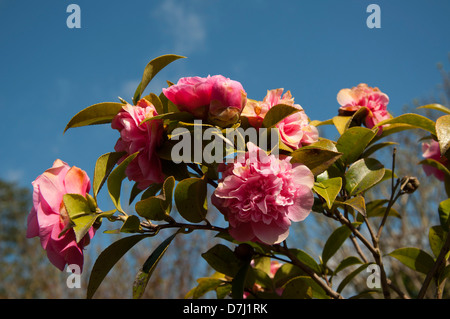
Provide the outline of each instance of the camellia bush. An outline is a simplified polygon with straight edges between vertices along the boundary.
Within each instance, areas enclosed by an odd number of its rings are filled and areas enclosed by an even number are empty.
[[[380,250],[380,238],[398,199],[414,192],[420,185],[415,176],[397,176],[395,169],[395,147],[387,168],[376,157],[380,149],[396,144],[387,140],[390,135],[413,129],[422,131],[423,160],[419,164],[431,178],[438,178],[450,195],[449,147],[450,139],[450,109],[436,103],[421,107],[441,111],[442,115],[435,121],[421,115],[410,113],[394,117],[388,111],[389,97],[379,89],[363,84],[338,91],[335,114],[325,121],[310,120],[305,109],[295,103],[290,91],[279,89],[268,90],[264,98],[250,98],[241,83],[221,75],[182,78],[156,93],[143,94],[147,85],[162,68],[183,57],[175,55],[165,55],[149,61],[132,101],[98,103],[83,109],[70,120],[65,129],[102,124],[118,132],[118,138],[113,151],[99,156],[91,179],[86,172],[59,159],[33,182],[33,207],[28,218],[27,237],[39,237],[51,263],[62,271],[67,265],[83,267],[83,251],[104,222],[116,224],[115,230],[105,232],[126,234],[100,253],[90,273],[86,297],[91,298],[117,261],[141,240],[156,240],[160,243],[138,271],[132,284],[133,298],[141,297],[154,270],[175,237],[202,231],[213,232],[220,243],[211,247],[201,255],[215,272],[212,276],[199,278],[198,284],[185,294],[189,298],[199,298],[213,291],[218,298],[343,298],[341,292],[361,270],[373,269],[374,281],[370,290],[377,291],[385,298],[405,297],[388,278],[384,262],[399,262],[426,275],[418,297],[422,299],[432,283],[440,297],[450,270],[447,261],[450,250],[450,198],[435,205],[440,224],[431,226],[429,236],[433,255],[413,246],[387,251]],[[312,211],[334,220],[337,225],[323,245],[320,256],[312,256],[294,246],[287,246],[290,229],[305,220]],[[328,262],[349,237],[354,245],[354,255],[333,263]],[[383,182],[390,185],[388,198],[368,199],[365,193]],[[102,188],[108,192],[116,209],[105,211],[98,207],[97,198]],[[336,141],[320,137],[317,127],[332,124],[340,134]],[[359,266],[336,284],[333,280],[340,271],[354,265]],[[129,194],[123,194],[122,184],[126,178],[134,183]],[[223,215],[224,226],[211,224],[213,215]],[[123,200],[134,203],[133,210],[124,209]],[[361,247],[371,253],[369,257],[363,256]]]

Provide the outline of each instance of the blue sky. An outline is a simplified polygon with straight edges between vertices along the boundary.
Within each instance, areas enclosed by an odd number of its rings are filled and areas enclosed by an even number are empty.
[[[178,60],[160,73],[145,91],[159,93],[167,80],[175,82],[182,76],[222,74],[242,83],[250,98],[262,100],[267,90],[281,87],[291,91],[297,103],[301,104],[311,119],[326,120],[337,113],[336,93],[342,88],[354,86],[362,82],[378,87],[390,97],[389,111],[398,116],[403,106],[416,98],[435,94],[440,77],[436,64],[442,62],[448,71],[450,1],[351,0],[337,1],[302,1],[225,0],[108,1],[104,0],[38,1],[0,0],[0,108],[2,116],[0,131],[2,137],[0,159],[0,178],[15,181],[26,187],[58,158],[84,169],[92,176],[95,161],[101,155],[112,150],[119,134],[107,125],[72,129],[63,134],[63,129],[72,116],[85,107],[102,101],[117,101],[118,95],[130,101],[147,62],[160,55],[170,53],[185,55],[188,59]],[[366,25],[367,7],[372,2],[381,7],[381,29],[369,29]],[[72,2],[81,7],[81,29],[68,29],[66,8]]]

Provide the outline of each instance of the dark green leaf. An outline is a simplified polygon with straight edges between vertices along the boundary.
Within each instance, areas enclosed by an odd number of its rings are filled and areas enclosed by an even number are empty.
[[[314,259],[308,254],[302,250],[298,249],[290,249],[291,253],[296,256],[296,258],[313,270],[315,273],[319,274],[321,273],[321,269],[320,267]]]
[[[313,296],[313,291],[311,286],[310,281],[305,278],[300,276],[301,277],[296,277],[288,281],[285,285],[282,294],[282,298],[289,299],[311,299]]]
[[[350,195],[355,195],[365,191],[372,187],[382,180],[385,174],[385,170],[382,164],[378,161],[372,158],[364,158],[359,160],[352,164],[346,174],[346,189]]]
[[[244,263],[238,271],[234,277],[232,281],[232,289],[231,293],[233,299],[243,299],[243,294],[246,282],[248,272],[251,267],[250,264],[250,259],[249,261]]]
[[[429,240],[429,244],[432,251],[435,257],[438,257],[447,237],[447,232],[443,230],[444,229],[440,226],[431,226],[429,230],[429,237],[428,235]]]
[[[165,219],[170,213],[172,206],[172,197],[173,191],[175,184],[175,180],[173,176],[169,176],[164,182],[161,194],[157,196],[152,196],[144,199],[136,203],[135,208],[137,213],[141,216],[148,219],[160,221]]]
[[[353,278],[363,270],[367,268],[370,264],[368,263],[362,265],[353,271],[342,280],[339,285],[336,291],[340,294],[345,287],[345,286],[353,280]]]
[[[270,128],[274,127],[281,121],[288,116],[300,111],[300,110],[290,105],[278,104],[269,109],[264,118],[262,125],[262,127],[266,128]]]
[[[368,157],[374,153],[375,152],[385,147],[386,147],[398,144],[399,143],[393,142],[382,142],[373,145],[366,149],[364,152],[361,156],[362,157]]]
[[[160,244],[147,259],[144,264],[141,271],[139,271],[134,282],[133,287],[133,298],[137,299],[141,298],[145,290],[147,284],[154,270],[164,254],[167,250],[169,245],[178,233],[178,231],[169,237]]]
[[[78,113],[73,117],[65,127],[64,132],[65,132],[70,128],[92,125],[110,123],[112,120],[122,108],[123,104],[114,102],[104,102],[89,106]]]
[[[120,203],[120,197],[122,182],[124,178],[125,180],[126,174],[126,169],[129,163],[136,157],[138,153],[134,153],[121,162],[110,174],[107,180],[107,184],[109,193],[112,200],[115,206],[119,211],[123,212]]]
[[[95,263],[92,269],[89,280],[87,291],[87,298],[91,299],[100,285],[103,280],[115,264],[120,260],[122,256],[136,244],[143,239],[151,235],[135,235],[133,236],[125,237],[115,242],[108,247],[100,254]]]
[[[375,132],[370,129],[362,127],[351,127],[343,133],[337,142],[336,146],[338,151],[343,154],[341,158],[345,164],[350,164],[357,160],[364,151],[366,147],[375,136],[377,132]]]
[[[137,216],[133,215],[128,215],[130,216],[126,216],[126,219],[123,224],[121,228],[120,227],[120,232],[127,233],[132,233],[139,232],[141,229],[140,224],[140,220]]]
[[[217,244],[206,252],[201,255],[213,269],[227,276],[234,277],[242,265],[242,261],[237,258],[231,249],[226,246],[221,244]]]
[[[427,274],[434,264],[434,260],[429,254],[422,250],[418,248],[412,247],[407,247],[401,248],[395,250],[388,255],[394,257],[408,267],[414,270],[422,273]]]
[[[362,264],[363,262],[358,258],[354,256],[349,256],[340,262],[340,263],[336,268],[333,273],[333,275],[335,275],[342,270],[350,266],[352,266],[358,264]]]
[[[322,261],[325,266],[329,260],[338,250],[349,236],[350,236],[351,232],[350,228],[344,225],[334,230],[332,234],[330,236],[325,243],[322,254]]]
[[[189,178],[183,180],[178,183],[175,189],[174,197],[177,209],[181,216],[190,222],[195,223],[201,222],[206,217],[207,209],[205,209],[205,204],[207,192],[207,184],[205,180],[201,178]]]

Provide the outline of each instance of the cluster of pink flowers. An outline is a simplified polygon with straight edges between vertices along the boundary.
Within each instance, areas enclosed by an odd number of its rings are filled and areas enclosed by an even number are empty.
[[[312,189],[314,182],[314,177],[311,171],[304,165],[290,163],[290,157],[280,158],[270,155],[251,143],[247,143],[248,152],[241,156],[233,163],[229,163],[223,167],[222,177],[212,197],[212,202],[229,222],[229,234],[239,241],[257,241],[269,244],[279,243],[286,239],[289,233],[289,228],[292,221],[296,222],[304,220],[310,212],[314,201]]]
[[[37,237],[36,236],[40,237],[42,247],[47,251],[47,255],[51,263],[62,271],[66,264],[75,264],[79,266],[81,271],[83,264],[83,248],[88,245],[95,232],[92,227],[82,240],[78,243],[76,242],[74,230],[70,229],[66,232],[62,233],[67,227],[70,222],[69,217],[63,202],[63,195],[70,193],[86,196],[90,189],[90,180],[86,172],[74,166],[72,168],[66,163],[58,159],[54,162],[52,167],[48,169],[33,182],[33,206],[27,220],[27,238]]]
[[[250,125],[256,128],[261,128],[266,113],[274,106],[280,104],[288,105],[301,110],[285,118],[276,125],[279,131],[280,137],[283,143],[295,150],[305,145],[311,144],[317,141],[319,136],[317,128],[309,124],[309,119],[301,106],[294,103],[294,99],[289,90],[283,95],[284,89],[280,88],[279,89],[269,90],[265,98],[261,101],[249,100],[241,115],[248,118]]]
[[[337,100],[340,105],[340,112],[345,114],[347,113],[351,114],[359,110],[360,108],[365,107],[369,110],[368,114],[365,118],[364,124],[369,128],[372,128],[380,122],[391,118],[391,116],[386,109],[389,102],[389,97],[377,88],[373,88],[364,83],[362,83],[351,89],[347,88],[340,90],[337,96]],[[383,130],[380,127],[380,132]]]

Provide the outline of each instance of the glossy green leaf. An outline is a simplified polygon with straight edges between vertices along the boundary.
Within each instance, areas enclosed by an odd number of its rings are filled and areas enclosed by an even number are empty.
[[[350,236],[351,232],[350,228],[344,225],[334,230],[325,243],[322,253],[322,261],[325,266],[329,260],[338,250],[349,236]]]
[[[112,120],[122,108],[123,104],[114,102],[104,102],[89,106],[78,113],[72,118],[66,126],[64,130],[65,133],[69,128],[81,127],[84,126],[101,124],[110,123]]]
[[[112,200],[115,206],[119,211],[123,212],[120,203],[120,197],[122,182],[126,176],[126,169],[129,163],[136,157],[138,153],[134,153],[121,162],[110,174],[107,180],[107,184],[109,193]]]
[[[162,188],[161,194],[156,196],[152,196],[144,199],[136,203],[135,208],[137,213],[142,217],[152,220],[160,221],[165,219],[170,213],[172,206],[172,197],[173,191],[175,184],[175,180],[173,176],[169,176],[165,181]]]
[[[147,64],[144,70],[143,74],[142,79],[135,92],[133,99],[135,105],[141,97],[142,94],[150,82],[156,75],[160,71],[169,64],[176,60],[182,58],[186,58],[178,55],[169,54],[167,55],[163,55],[152,60]]]
[[[312,172],[316,176],[320,174],[326,170],[343,155],[339,152],[331,151],[326,149],[309,147],[303,147],[298,149],[291,153],[292,158],[290,163],[300,163],[308,167]]]
[[[174,196],[176,206],[180,215],[188,221],[193,223],[197,223],[202,221],[206,217],[207,211],[205,204],[207,192],[207,184],[205,180],[201,178],[189,178],[183,180],[178,183],[175,189]]]
[[[242,265],[242,261],[237,258],[231,249],[226,246],[222,244],[217,244],[211,248],[206,252],[201,255],[213,269],[230,277],[234,277]]]
[[[416,114],[412,113],[407,113],[391,119],[385,120],[380,122],[375,126],[377,127],[388,124],[405,124],[410,125],[414,128],[417,128],[425,130],[436,136],[435,122],[421,115]]]
[[[345,187],[347,191],[350,195],[355,195],[363,192],[367,190],[375,185],[382,180],[385,174],[385,170],[383,166],[380,162],[375,159],[371,158],[364,158],[359,160],[352,164],[345,175],[346,179],[346,183]]]
[[[128,251],[136,244],[143,239],[151,235],[134,235],[120,239],[112,244],[104,250],[102,252],[97,259],[92,269],[89,279],[87,291],[87,298],[91,299],[106,276],[115,264],[121,259],[124,254]]]
[[[440,226],[433,226],[431,227],[430,227],[428,236],[429,240],[429,244],[432,251],[435,257],[438,257],[447,237],[447,232]]]
[[[432,109],[437,110],[443,112],[447,114],[450,114],[450,109],[440,104],[439,104],[433,103],[435,104],[430,104],[418,107],[418,109]]]
[[[352,208],[364,216],[366,215],[366,211],[365,200],[363,196],[359,195],[354,197],[353,197],[343,202],[339,201],[336,201],[337,204],[342,205],[348,206]]]
[[[313,187],[313,190],[317,193],[323,198],[324,198],[327,204],[328,208],[332,209],[331,208],[335,200],[341,189],[342,185],[342,178],[338,177],[329,179],[320,182],[316,182]]]
[[[343,133],[339,139],[338,139],[336,144],[337,150],[343,154],[341,158],[345,164],[350,164],[357,160],[364,151],[366,147],[374,137],[375,137],[376,133],[370,129],[362,127],[351,127]]]
[[[449,229],[450,223],[450,198],[447,199],[439,203],[439,207],[438,208],[440,224],[445,231],[450,231],[450,227]]]
[[[111,152],[102,155],[97,159],[94,171],[93,184],[93,194],[95,199],[101,188],[108,177],[110,173],[118,161],[125,153],[123,152]]]
[[[299,260],[304,264],[313,270],[315,273],[320,274],[321,272],[321,268],[314,259],[313,257],[312,257],[304,251],[299,249],[290,249],[290,252]]]
[[[137,299],[141,298],[144,292],[148,282],[156,267],[159,262],[167,250],[170,244],[175,237],[179,233],[176,232],[162,242],[153,252],[148,258],[143,265],[142,269],[138,273],[135,279],[133,286],[133,298]]]
[[[360,108],[356,112],[349,116],[340,115],[332,118],[332,121],[341,136],[352,124],[355,125],[360,125],[360,124],[364,119],[367,116],[368,110],[365,106]]]
[[[266,128],[270,128],[274,127],[281,121],[285,118],[295,113],[300,111],[300,110],[292,106],[283,104],[278,104],[272,107],[271,107],[264,117],[263,124],[262,122],[262,127]]]
[[[439,117],[436,121],[436,132],[438,140],[440,147],[440,151],[443,156],[445,155],[448,158],[450,158],[450,154],[448,154],[448,152],[450,145],[450,115],[446,115]]]
[[[395,250],[388,255],[394,257],[406,266],[414,270],[422,273],[427,274],[434,264],[433,258],[429,254],[422,250],[418,248],[412,247],[407,247],[401,248]]]

